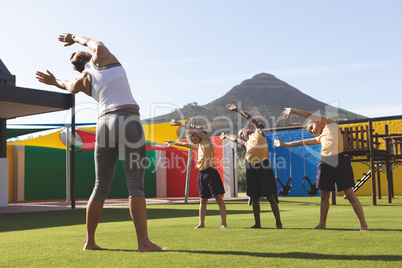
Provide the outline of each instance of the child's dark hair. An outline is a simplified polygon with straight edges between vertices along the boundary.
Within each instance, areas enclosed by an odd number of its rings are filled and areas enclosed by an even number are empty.
[[[208,135],[207,131],[201,126],[193,126],[193,129],[195,129],[199,131],[204,134]],[[188,130],[186,131],[187,133],[187,137],[186,137],[189,142],[191,142],[191,138],[195,135],[194,133]]]

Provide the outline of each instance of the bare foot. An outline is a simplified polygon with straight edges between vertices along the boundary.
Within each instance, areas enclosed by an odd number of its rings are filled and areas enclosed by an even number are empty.
[[[223,229],[227,229],[227,225],[225,224],[224,224],[219,228]]]
[[[318,225],[312,229],[326,229],[326,226],[324,225],[318,224],[320,225]]]
[[[261,225],[258,225],[256,224],[248,228],[251,229],[260,229],[261,227]]]
[[[197,229],[204,228],[204,225],[201,225],[201,224],[197,226],[193,229]]]
[[[167,250],[167,247],[161,247],[151,242],[150,242],[145,245],[138,246],[138,252],[145,252],[158,251]]]
[[[282,224],[283,223],[277,223],[276,226],[277,229],[283,229]]]
[[[83,250],[93,250],[102,249],[95,243],[91,244],[85,243]]]
[[[366,226],[362,226],[360,230],[361,231],[368,231],[369,230],[367,224]]]

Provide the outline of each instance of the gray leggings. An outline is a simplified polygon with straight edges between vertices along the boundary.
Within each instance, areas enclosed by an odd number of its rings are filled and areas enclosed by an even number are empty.
[[[116,111],[110,112],[100,116],[98,120],[96,135],[95,158],[95,172],[96,177],[95,186],[91,198],[103,203],[108,195],[110,190],[115,171],[116,162],[119,156],[122,161],[124,166],[129,197],[144,196],[144,175],[146,163],[146,142],[139,116],[138,109],[132,108],[123,108]]]

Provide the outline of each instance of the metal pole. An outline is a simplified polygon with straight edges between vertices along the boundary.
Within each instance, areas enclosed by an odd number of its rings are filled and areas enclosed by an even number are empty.
[[[232,159],[233,175],[233,197],[237,197],[236,192],[236,178],[235,173],[236,175],[235,164],[236,166],[235,159],[235,155],[234,150],[236,149],[232,148]]]
[[[66,130],[66,143],[65,141],[66,147],[66,202],[70,202],[70,173],[71,175],[70,168],[70,128],[67,127]]]
[[[191,170],[192,154],[192,150],[193,149],[189,148],[188,158],[187,167],[186,183],[185,190],[185,198],[184,202],[186,203],[188,202],[189,188],[190,178]],[[193,121],[191,118],[190,123],[190,125],[193,126]]]
[[[72,110],[71,125],[71,133],[72,137],[71,150],[71,208],[75,210],[75,155],[76,157],[75,148],[75,141],[76,143],[75,136],[75,97],[76,96],[72,95],[72,105],[71,112]]]

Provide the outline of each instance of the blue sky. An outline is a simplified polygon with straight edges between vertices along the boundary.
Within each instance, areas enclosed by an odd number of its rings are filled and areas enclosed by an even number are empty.
[[[340,0],[335,1],[317,0],[260,1],[256,0],[238,1],[203,0],[91,1],[43,1],[2,1],[1,10],[2,40],[0,44],[0,58],[17,80],[17,86],[56,91],[61,90],[36,82],[35,71],[50,69],[57,78],[71,80],[78,74],[72,70],[68,58],[73,51],[86,49],[78,45],[66,48],[56,39],[60,33],[69,32],[103,41],[125,67],[134,96],[141,107],[142,119],[163,114],[192,102],[204,105],[222,96],[236,85],[262,72],[270,73],[314,98],[326,103],[338,103],[340,107],[369,117],[402,115],[401,91],[402,79],[402,1]],[[81,92],[77,97],[78,108],[77,121],[88,123],[97,121],[96,102]],[[66,111],[44,115],[8,120],[8,123],[62,123],[66,117]]]

